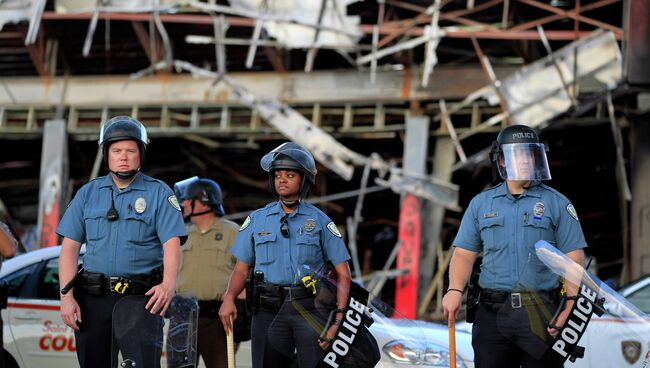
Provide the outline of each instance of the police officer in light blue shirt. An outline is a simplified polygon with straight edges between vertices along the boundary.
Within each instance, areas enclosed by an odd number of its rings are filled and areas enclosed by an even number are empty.
[[[530,261],[535,253],[534,243],[545,239],[579,264],[583,263],[584,255],[583,250],[587,245],[574,207],[565,196],[540,181],[551,179],[544,144],[540,143],[536,132],[527,126],[514,125],[502,129],[492,147],[491,158],[505,182],[474,196],[466,211],[454,243],[455,248],[450,266],[449,288],[443,299],[443,312],[450,321],[455,320],[461,307],[462,294],[478,255],[482,252],[483,256],[478,284],[481,290],[473,330],[473,344],[476,365],[483,368],[500,367],[532,367],[546,368],[559,366],[546,360],[544,353],[566,320],[575,300],[569,300],[552,327],[535,332],[531,321],[537,320],[542,327],[550,324],[550,318],[558,307],[560,286],[558,276],[549,271],[537,273]],[[567,284],[566,295],[573,296],[577,295],[577,286]],[[546,310],[533,318],[528,313],[532,310]],[[526,290],[521,290],[522,281],[525,277]]]
[[[315,310],[314,294],[301,284],[301,279],[322,268],[327,258],[334,266],[338,283],[336,299],[338,308],[347,307],[350,280],[349,255],[337,227],[326,215],[314,206],[303,201],[315,180],[316,168],[313,157],[306,149],[292,142],[287,142],[265,155],[261,161],[262,168],[269,173],[269,183],[271,191],[279,200],[253,212],[244,222],[232,248],[232,253],[237,259],[219,314],[226,329],[230,329],[230,318],[236,319],[235,297],[243,290],[246,278],[251,268],[262,273],[264,278],[260,293],[260,306],[252,321],[252,351],[253,367],[258,368],[275,366],[279,367],[290,366],[296,351],[298,367],[313,368],[338,330],[338,325],[334,324],[329,328],[323,341],[319,340],[320,331],[315,327],[311,317],[323,324]],[[336,318],[341,320],[343,312],[338,312]]]
[[[108,175],[94,179],[79,190],[66,211],[56,231],[63,239],[60,261],[60,278],[62,287],[75,278],[81,243],[86,242],[86,252],[83,258],[83,273],[75,279],[73,291],[61,290],[61,313],[63,321],[75,331],[77,355],[81,367],[111,367],[113,339],[111,317],[115,303],[125,295],[147,295],[146,309],[152,314],[164,315],[174,294],[177,272],[179,267],[180,247],[187,235],[180,207],[171,189],[165,183],[140,173],[148,141],[145,128],[140,122],[130,117],[118,116],[106,122],[101,129],[99,143],[102,149],[104,163],[110,171]],[[144,354],[155,360],[142,360],[138,366],[157,367],[160,363],[154,354]],[[120,280],[122,286],[114,285],[112,280]]]
[[[249,264],[255,263],[255,269],[263,272],[265,276],[265,282],[276,284],[291,285],[300,283],[302,278],[309,269],[317,270],[322,268],[324,264],[320,246],[322,240],[324,249],[333,264],[339,264],[351,259],[341,237],[327,228],[332,221],[322,212],[311,204],[303,203],[292,213],[287,214],[283,211],[281,202],[273,202],[264,207],[253,212],[248,218],[249,225],[241,230],[233,247],[232,252],[237,259]],[[283,237],[281,231],[268,232],[269,224],[286,224],[287,229],[296,229],[297,233],[295,237]],[[310,268],[306,270],[304,266],[309,264]]]

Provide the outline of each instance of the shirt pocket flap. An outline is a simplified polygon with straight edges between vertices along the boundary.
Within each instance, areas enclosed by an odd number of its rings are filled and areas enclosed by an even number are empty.
[[[320,237],[316,234],[307,234],[303,235],[299,235],[297,238],[296,243],[299,244],[318,246],[319,246],[320,242]]]
[[[130,220],[134,220],[141,221],[147,224],[148,226],[151,222],[151,215],[149,214],[134,214],[130,213],[125,216],[125,219]]]
[[[502,217],[490,217],[492,218],[487,218],[479,219],[479,227],[481,230],[494,226],[503,226],[504,224],[504,218]]]
[[[276,234],[274,233],[265,233],[259,234],[261,233],[255,233],[253,236],[255,246],[271,242],[274,242],[276,239]]]
[[[83,214],[85,226],[85,231],[86,241],[93,242],[102,238],[106,235],[107,231],[105,225],[107,210],[105,209],[94,209],[92,210],[85,210]]]
[[[100,209],[94,209],[92,210],[86,210],[85,209],[83,218],[87,220],[94,219],[105,218],[108,210]]]
[[[529,224],[534,227],[538,228],[549,229],[551,228],[551,222],[549,218],[548,217],[544,217],[540,219],[535,219],[529,220]]]

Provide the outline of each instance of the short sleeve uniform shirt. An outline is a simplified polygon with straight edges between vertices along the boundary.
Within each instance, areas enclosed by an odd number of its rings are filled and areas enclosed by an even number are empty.
[[[535,253],[534,244],[540,240],[545,240],[565,254],[587,246],[575,209],[568,199],[557,191],[543,184],[531,187],[516,198],[510,194],[505,182],[475,196],[464,214],[454,246],[483,254],[479,284],[484,288],[511,291],[525,280],[525,286],[539,290],[549,290],[557,287],[559,277],[541,267],[539,272],[534,268],[540,266],[530,260]]]
[[[239,260],[254,267],[255,270],[264,272],[265,282],[284,285],[294,285],[299,283],[301,278],[311,272],[319,271],[324,264],[324,258],[323,251],[333,265],[337,265],[350,259],[347,249],[337,228],[330,218],[313,205],[301,202],[294,212],[285,215],[279,202],[274,202],[253,212],[245,221],[241,227],[232,249],[232,254]],[[282,231],[282,221],[283,217],[286,222],[284,235]]]
[[[86,184],[78,191],[68,207],[57,229],[57,234],[81,243],[86,242],[86,252],[83,258],[84,269],[91,272],[100,272],[108,276],[123,276],[149,274],[154,269],[162,265],[163,257],[162,245],[173,237],[181,237],[181,245],[187,236],[186,229],[179,204],[170,188],[164,183],[139,172],[127,188],[119,190],[114,183],[110,175],[99,177]],[[110,222],[106,215],[113,204],[117,211],[118,219]]]

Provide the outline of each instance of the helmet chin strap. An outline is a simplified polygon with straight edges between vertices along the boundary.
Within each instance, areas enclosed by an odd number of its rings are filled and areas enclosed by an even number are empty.
[[[109,171],[116,176],[121,180],[128,180],[134,177],[139,171],[139,169],[135,170],[131,170],[124,172],[120,172],[112,171],[113,170]]]
[[[184,215],[184,220],[187,221],[191,219],[193,217],[203,215],[208,213],[212,213],[214,210],[211,208],[205,211],[197,213],[194,213],[194,206],[195,200],[192,200],[191,203],[191,212],[189,215],[185,216]]]
[[[288,208],[293,208],[297,207],[300,203],[300,199],[292,200],[287,200],[282,197],[280,197],[280,201]]]
[[[211,209],[198,213],[193,213],[193,212],[187,216],[186,215],[186,219],[188,219],[192,217],[203,215],[209,213],[213,213],[213,210]]]

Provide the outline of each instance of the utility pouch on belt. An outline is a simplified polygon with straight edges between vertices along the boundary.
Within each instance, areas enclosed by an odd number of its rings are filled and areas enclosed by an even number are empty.
[[[282,298],[278,296],[276,297],[267,296],[261,295],[259,298],[259,307],[265,310],[273,313],[277,313],[280,309],[282,305]]]
[[[150,276],[149,274],[146,281],[150,283],[150,287],[154,285],[158,285],[158,284],[162,283],[163,277],[163,265],[152,270]]]
[[[105,276],[101,273],[84,271],[81,275],[81,279],[79,284],[81,291],[89,295],[96,296],[103,296],[105,293]]]

